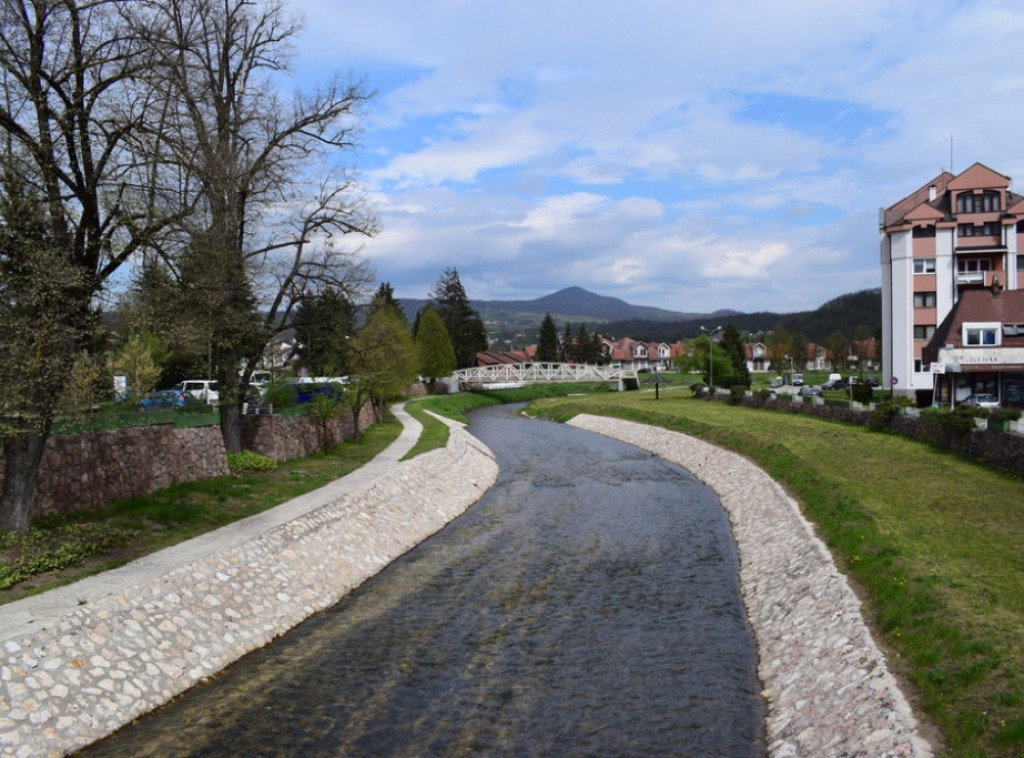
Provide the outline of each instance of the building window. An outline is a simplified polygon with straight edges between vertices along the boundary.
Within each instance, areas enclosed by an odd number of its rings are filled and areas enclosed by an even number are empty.
[[[925,363],[921,358],[915,358],[914,361],[914,373],[930,372],[931,368],[929,363]]]
[[[928,274],[935,273],[935,258],[920,258],[918,259],[914,259],[914,274]]]
[[[934,308],[936,305],[936,292],[916,292],[914,295],[914,308]]]
[[[936,230],[934,225],[930,225],[928,226],[916,226],[913,228],[912,235],[915,238],[932,238],[936,236]]]
[[[1016,266],[1018,272],[1024,272],[1024,254],[1020,254],[1022,255],[1017,255],[1017,259]]]
[[[935,325],[914,325],[914,340],[923,340],[930,339],[933,335],[935,331]]]
[[[1001,234],[1001,223],[992,221],[994,222],[986,222],[982,225],[962,224],[958,225],[957,230],[958,237],[989,236],[997,236]]]
[[[985,347],[998,346],[1001,342],[1002,329],[1000,324],[992,323],[965,323],[963,326],[963,343],[966,346]]]
[[[957,197],[957,213],[976,213],[1001,211],[1001,201],[1000,194],[995,191],[986,191],[980,194],[963,193]]]
[[[957,271],[961,273],[976,272],[982,271],[982,272],[991,270],[992,262],[990,258],[972,258],[970,259],[961,259],[957,261]]]

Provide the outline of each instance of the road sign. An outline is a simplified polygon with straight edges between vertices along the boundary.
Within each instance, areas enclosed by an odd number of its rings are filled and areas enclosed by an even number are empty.
[[[891,385],[895,386],[899,382],[898,377],[894,376],[892,376],[890,380]]]

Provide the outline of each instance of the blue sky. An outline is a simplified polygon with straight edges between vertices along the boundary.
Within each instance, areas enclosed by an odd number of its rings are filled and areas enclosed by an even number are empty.
[[[446,267],[455,265],[471,299],[532,299],[568,286],[677,311],[704,312],[724,308],[789,312],[816,307],[837,295],[880,285],[877,208],[892,204],[945,169],[961,171],[977,160],[1024,183],[1024,66],[1020,60],[1024,5],[1014,2],[754,0],[731,3],[656,0],[291,0],[307,17],[296,60],[296,78],[305,88],[338,72],[364,78],[378,93],[365,112],[362,145],[354,160],[384,229],[362,251],[399,297],[423,297]]]

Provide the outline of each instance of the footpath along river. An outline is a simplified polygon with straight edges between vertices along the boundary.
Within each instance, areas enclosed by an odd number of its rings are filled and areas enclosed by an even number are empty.
[[[333,756],[507,755],[764,756],[764,706],[756,673],[757,655],[739,593],[738,561],[729,523],[714,494],[684,470],[636,448],[568,426],[515,416],[515,406],[474,411],[470,431],[493,450],[502,469],[498,484],[464,515],[387,568],[338,604],[165,707],[81,753],[90,756],[328,755]]]

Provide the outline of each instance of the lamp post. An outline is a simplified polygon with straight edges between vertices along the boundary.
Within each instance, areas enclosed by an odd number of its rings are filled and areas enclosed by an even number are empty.
[[[722,326],[718,326],[713,331],[709,331],[701,325],[700,330],[707,333],[709,338],[709,395],[713,390],[713,336],[722,331]]]

